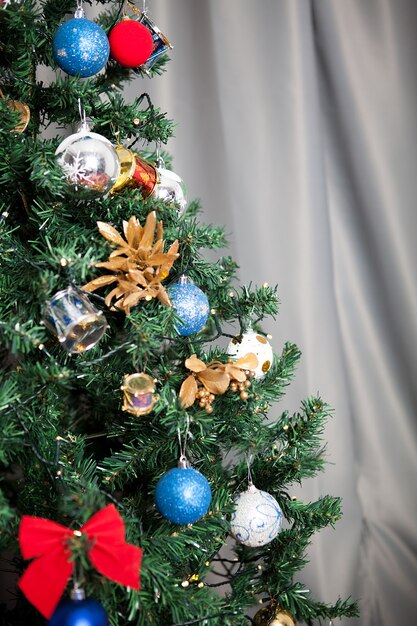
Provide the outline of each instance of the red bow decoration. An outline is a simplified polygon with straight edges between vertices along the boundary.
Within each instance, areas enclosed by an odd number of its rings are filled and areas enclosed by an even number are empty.
[[[29,601],[47,618],[51,617],[72,574],[74,565],[69,559],[71,555],[68,542],[71,537],[86,534],[89,546],[88,553],[91,562],[97,571],[111,580],[134,589],[140,589],[140,568],[143,550],[126,542],[124,522],[114,505],[110,504],[95,514],[80,529],[75,531],[47,519],[30,516],[23,516],[20,524],[19,539],[22,554],[25,559],[36,558],[29,566],[17,584]]]

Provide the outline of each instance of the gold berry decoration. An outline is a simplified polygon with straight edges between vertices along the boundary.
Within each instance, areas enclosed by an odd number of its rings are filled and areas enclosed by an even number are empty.
[[[225,364],[218,361],[212,361],[207,364],[197,358],[195,354],[188,358],[185,362],[185,367],[192,372],[182,383],[179,396],[182,406],[189,409],[195,402],[209,414],[213,412],[212,404],[217,395],[222,395],[229,389],[235,393],[239,393],[241,400],[246,400],[249,396],[247,389],[251,384],[249,380],[252,376],[252,370],[258,366],[258,360],[254,354],[249,353],[234,363],[231,359]]]

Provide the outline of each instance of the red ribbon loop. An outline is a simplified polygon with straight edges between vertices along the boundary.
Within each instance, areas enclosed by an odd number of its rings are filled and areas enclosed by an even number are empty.
[[[25,559],[35,558],[18,582],[18,586],[32,604],[47,618],[51,617],[73,572],[73,563],[69,561],[71,553],[68,547],[68,539],[74,535],[74,531],[50,520],[29,516],[23,516],[20,524],[19,539],[22,554]],[[88,555],[95,569],[110,580],[135,589],[140,589],[140,569],[142,557],[142,549],[125,542],[125,523],[112,503],[92,516],[88,522],[81,527],[80,532],[86,534],[89,544]]]

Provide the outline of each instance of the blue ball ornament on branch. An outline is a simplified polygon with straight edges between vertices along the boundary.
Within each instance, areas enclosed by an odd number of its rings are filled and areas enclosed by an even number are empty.
[[[80,2],[74,18],[60,25],[54,35],[52,45],[55,60],[59,67],[71,76],[91,77],[101,71],[108,61],[110,49],[108,38],[104,30],[95,22],[85,18]]]
[[[62,601],[58,606],[48,622],[48,626],[108,626],[109,622],[107,614],[105,610],[99,602],[93,599],[85,599],[85,595],[82,589],[76,588],[72,594],[72,599]]]
[[[160,513],[164,517],[174,524],[183,525],[191,524],[196,522],[206,514],[211,501],[211,491],[210,486],[206,478],[198,471],[190,467],[186,458],[182,456],[180,459],[178,468],[173,468],[161,477],[157,484],[155,492],[155,500],[156,506]]]
[[[204,292],[192,282],[190,278],[185,276],[181,276],[178,282],[170,287],[168,291],[172,305],[181,321],[176,324],[176,330],[182,336],[188,336],[202,330],[206,323],[209,316],[210,310],[208,299]]]

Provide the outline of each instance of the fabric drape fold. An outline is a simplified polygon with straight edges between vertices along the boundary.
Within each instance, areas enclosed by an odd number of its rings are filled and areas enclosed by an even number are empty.
[[[310,552],[311,562],[299,578],[325,602],[349,595],[361,600],[360,620],[343,620],[343,625],[380,626],[414,622],[417,606],[413,589],[417,575],[416,495],[413,482],[417,470],[416,389],[412,376],[416,370],[417,292],[414,279],[417,266],[416,226],[417,84],[415,73],[417,4],[411,0],[232,0],[155,0],[149,3],[153,17],[174,43],[169,73],[143,86],[178,123],[176,137],[170,144],[175,169],[187,184],[190,197],[201,197],[207,221],[225,224],[231,240],[231,252],[239,263],[241,282],[278,283],[282,306],[278,321],[264,324],[278,353],[285,339],[296,341],[303,351],[303,362],[288,394],[270,415],[275,418],[285,408],[296,411],[302,398],[318,391],[336,410],[325,432],[329,463],[326,473],[306,483],[298,494],[307,500],[328,493],[344,497],[344,517],[334,530],[324,530],[315,538]]]

